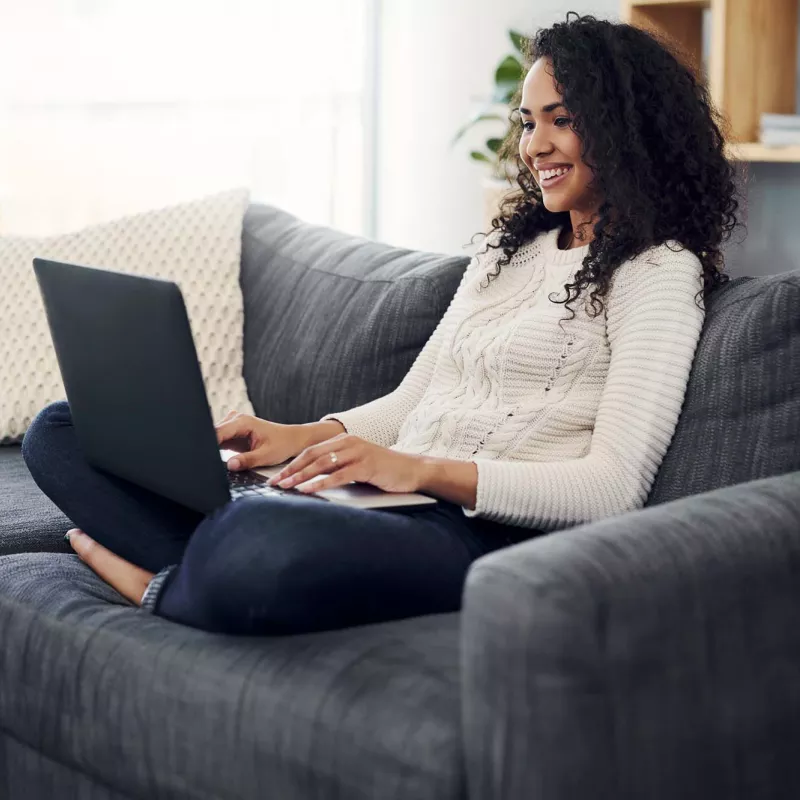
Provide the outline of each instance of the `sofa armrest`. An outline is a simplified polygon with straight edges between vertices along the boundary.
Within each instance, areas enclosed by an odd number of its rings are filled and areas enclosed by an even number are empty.
[[[555,533],[489,555],[475,562],[466,582],[462,625],[463,714],[469,800],[569,800],[573,798],[657,800],[800,798],[800,472],[732,486]]]

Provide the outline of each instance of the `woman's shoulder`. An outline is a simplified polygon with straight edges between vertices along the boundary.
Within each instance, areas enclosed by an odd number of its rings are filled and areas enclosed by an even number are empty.
[[[705,308],[697,305],[698,294],[703,291],[703,266],[697,255],[676,241],[668,241],[651,247],[624,262],[612,274],[609,292],[606,317],[609,327],[609,335],[619,327],[619,320],[625,317],[631,310],[647,308],[656,313],[663,313],[659,309],[669,308],[669,314],[678,316],[690,323],[702,317]],[[611,323],[612,315],[616,322]]]
[[[698,255],[675,240],[669,240],[647,248],[639,254],[627,260],[614,272],[614,284],[636,282],[644,280],[671,281],[677,279],[690,280],[701,279],[703,272],[703,267]]]
[[[701,264],[699,257],[691,250],[687,248],[676,240],[669,240],[662,243],[652,246],[643,252],[639,257],[648,262],[660,265],[668,264],[685,265],[700,268]]]

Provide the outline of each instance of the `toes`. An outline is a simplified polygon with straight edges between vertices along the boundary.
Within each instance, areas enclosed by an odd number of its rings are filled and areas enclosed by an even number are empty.
[[[95,542],[79,529],[73,529],[67,533],[68,541],[75,552],[82,558],[89,556]]]

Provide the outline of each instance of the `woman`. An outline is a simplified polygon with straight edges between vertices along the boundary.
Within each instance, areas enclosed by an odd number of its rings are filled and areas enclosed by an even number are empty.
[[[388,396],[308,425],[282,425],[231,412],[217,427],[219,444],[243,451],[227,463],[231,471],[293,460],[274,481],[300,493],[232,502],[208,518],[89,467],[78,449],[65,402],[41,411],[24,440],[23,454],[39,485],[79,527],[67,535],[79,557],[133,603],[171,620],[213,631],[249,634],[299,633],[457,609],[469,564],[484,554],[534,535],[642,507],[676,427],[704,317],[704,298],[722,281],[720,244],[737,223],[733,170],[725,158],[719,124],[704,87],[668,50],[644,32],[628,26],[569,14],[565,22],[540,31],[531,42],[530,63],[505,153],[517,149],[518,187],[493,223],[486,248],[471,261],[448,311],[400,386]],[[424,491],[442,500],[437,507],[410,513],[352,509],[302,495],[352,481],[368,482],[389,491]]]

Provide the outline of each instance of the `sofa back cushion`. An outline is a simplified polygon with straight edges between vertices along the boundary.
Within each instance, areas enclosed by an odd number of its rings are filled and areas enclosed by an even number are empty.
[[[800,470],[800,270],[768,277],[745,277],[732,280],[714,291],[708,301],[706,317],[677,429],[648,496],[647,506],[750,480]]]
[[[302,423],[370,401],[393,390],[399,384],[447,308],[467,264],[468,257],[448,257],[396,248],[300,221],[287,212],[265,205],[250,205],[243,224],[241,282],[244,300],[244,376],[257,416],[284,423]]]

